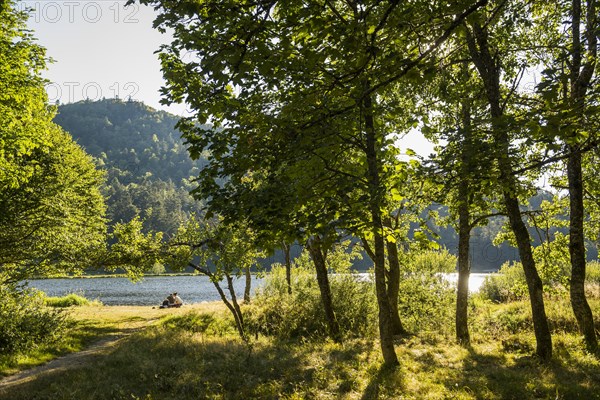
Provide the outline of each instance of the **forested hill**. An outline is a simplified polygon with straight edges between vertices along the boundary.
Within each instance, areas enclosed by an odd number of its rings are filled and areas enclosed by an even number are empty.
[[[189,179],[198,176],[204,160],[194,161],[190,159],[179,133],[175,128],[178,117],[163,111],[158,111],[139,102],[114,99],[105,99],[98,101],[84,101],[60,106],[55,121],[73,136],[75,140],[97,159],[99,167],[107,171],[107,182],[105,190],[108,200],[108,215],[111,222],[126,221],[138,215],[145,220],[145,228],[170,233],[191,212],[199,212],[201,205],[190,197],[189,190],[193,187]]]

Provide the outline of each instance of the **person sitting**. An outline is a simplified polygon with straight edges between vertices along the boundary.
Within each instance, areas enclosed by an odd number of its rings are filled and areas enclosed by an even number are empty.
[[[181,298],[179,297],[177,292],[174,292],[172,296],[173,296],[173,305],[170,306],[173,307],[181,307],[183,304],[183,302]]]
[[[164,300],[163,301],[161,305],[160,308],[168,308],[169,306],[169,299],[168,297]]]
[[[166,299],[165,300],[164,299],[160,308],[178,308],[182,306],[183,302],[176,292],[173,293],[168,295]]]

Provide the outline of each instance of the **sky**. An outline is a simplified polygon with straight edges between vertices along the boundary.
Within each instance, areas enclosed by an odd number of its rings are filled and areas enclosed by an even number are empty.
[[[167,34],[162,34],[151,27],[155,14],[154,9],[136,4],[125,7],[126,0],[19,0],[18,7],[22,9],[31,8],[28,26],[34,31],[39,43],[47,49],[47,56],[54,60],[43,75],[50,81],[46,88],[51,102],[69,103],[87,99],[94,100],[116,97],[141,101],[154,108],[165,110],[178,115],[187,115],[186,105],[173,105],[169,107],[160,104],[160,87],[164,84],[156,52],[162,44],[170,43],[171,37]],[[414,130],[398,143],[402,148],[409,147],[424,156],[429,155],[434,147]]]
[[[159,104],[160,98],[159,90],[163,82],[160,66],[155,52],[161,44],[170,42],[170,36],[161,34],[151,26],[155,14],[151,8],[137,4],[125,7],[125,0],[99,0],[89,1],[67,0],[56,1],[50,0],[19,1],[19,7],[26,7],[35,9],[30,13],[28,25],[34,31],[39,43],[47,49],[47,55],[55,61],[49,65],[44,75],[50,82],[46,87],[51,102],[68,103],[86,99],[97,100],[103,98],[118,98],[139,100],[155,108],[164,109],[179,114],[185,113],[185,106],[166,107]]]

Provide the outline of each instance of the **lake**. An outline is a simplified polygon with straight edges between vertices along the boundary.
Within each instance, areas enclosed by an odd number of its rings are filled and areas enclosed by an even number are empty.
[[[217,290],[208,277],[199,275],[191,276],[169,276],[147,277],[140,281],[135,283],[126,278],[118,277],[96,278],[48,279],[30,281],[29,286],[41,290],[49,296],[63,296],[74,292],[89,299],[97,299],[106,305],[159,305],[171,292],[177,292],[185,303],[197,303],[208,301],[220,300]],[[234,279],[234,285],[237,295],[243,297],[245,279]],[[259,285],[262,279],[253,278],[253,285]],[[222,285],[228,295],[226,285]]]
[[[55,279],[35,280],[30,281],[29,286],[41,290],[49,296],[63,296],[74,292],[89,299],[97,299],[106,305],[159,305],[169,293],[177,292],[185,303],[191,304],[200,302],[220,300],[218,293],[208,277],[199,275],[192,276],[169,276],[147,277],[136,284],[123,277]],[[489,274],[477,274],[473,273],[469,283],[471,292],[476,292]],[[243,297],[244,279],[234,279],[234,285],[238,298]],[[253,288],[260,286],[262,279],[253,277]],[[448,280],[454,283],[457,279],[457,274],[447,274]]]

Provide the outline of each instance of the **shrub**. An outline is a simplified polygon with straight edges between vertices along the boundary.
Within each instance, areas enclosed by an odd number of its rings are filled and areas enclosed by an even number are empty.
[[[327,326],[323,314],[320,294],[313,267],[308,254],[304,253],[296,260],[296,264],[292,271],[292,294],[288,295],[284,266],[274,265],[267,277],[252,306],[248,307],[246,321],[250,331],[273,335],[281,338],[321,336],[327,336]],[[404,256],[402,262],[404,276],[400,281],[399,310],[405,327],[410,331],[434,330],[440,331],[452,326],[453,306],[455,301],[454,288],[441,274],[454,270],[456,265],[456,258],[443,249],[442,251],[422,251]],[[345,272],[330,275],[330,280],[334,309],[342,332],[350,336],[366,336],[376,334],[377,325],[377,306],[372,275],[368,278],[349,272],[347,263],[343,259],[343,255],[339,249],[334,256],[328,256],[328,262],[336,259],[336,265]]]
[[[453,326],[455,295],[454,286],[444,278],[443,274],[456,270],[456,257],[452,255],[446,250],[425,250],[404,254],[402,262],[402,268],[404,275],[400,282],[399,301],[399,308],[400,316],[406,329],[410,331],[421,331],[430,330],[441,331],[446,330]]]
[[[82,296],[72,293],[64,296],[60,297],[48,297],[44,298],[46,306],[64,308],[74,306],[83,306],[93,304],[102,304],[98,301],[93,302]]]
[[[528,291],[524,273],[521,263],[517,262],[511,264],[506,262],[496,274],[492,274],[485,279],[480,289],[479,294],[482,298],[497,302],[507,302],[524,299],[528,296]],[[558,294],[565,293],[568,289],[568,282],[570,270],[561,263],[539,262],[538,267],[539,273],[543,283],[545,292],[548,293]],[[587,264],[586,275],[586,282],[588,295],[593,296],[600,295],[600,263],[596,262],[591,262]]]
[[[295,262],[292,272],[292,295],[288,294],[284,267],[276,264],[266,276],[262,287],[258,292],[252,305],[246,308],[246,322],[249,332],[267,334],[282,338],[305,337],[326,337],[327,327],[323,311],[320,294],[312,262],[306,250]],[[334,309],[343,334],[350,336],[361,336],[373,334],[376,328],[377,311],[373,284],[359,275],[350,272],[348,259],[357,256],[352,252],[346,252],[344,246],[340,246],[328,255],[327,261],[330,267],[339,273],[330,275],[330,283]]]
[[[523,269],[521,263],[507,263],[503,264],[498,273],[487,276],[480,288],[479,295],[484,298],[498,303],[518,300],[526,297],[528,292]]]
[[[0,286],[0,295],[3,300],[0,304],[0,353],[9,357],[32,350],[41,345],[59,341],[67,326],[65,314],[60,310],[49,308],[45,305],[43,293],[38,291]]]

